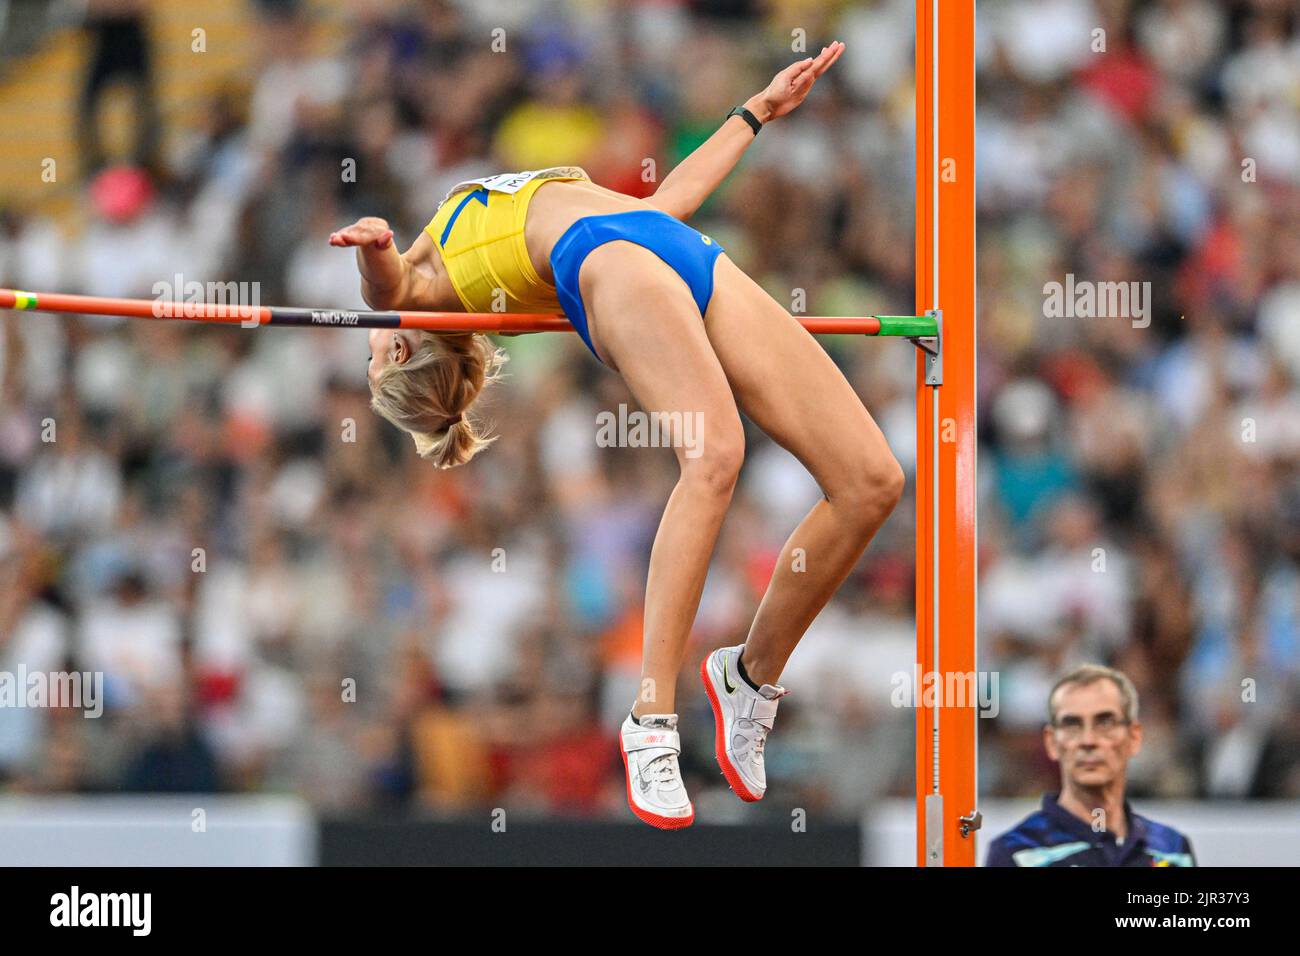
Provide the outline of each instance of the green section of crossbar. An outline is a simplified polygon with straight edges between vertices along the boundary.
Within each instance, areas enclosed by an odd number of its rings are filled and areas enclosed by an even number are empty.
[[[898,315],[877,315],[881,325],[878,335],[883,336],[916,337],[936,337],[938,333],[938,323],[936,318],[932,316]]]

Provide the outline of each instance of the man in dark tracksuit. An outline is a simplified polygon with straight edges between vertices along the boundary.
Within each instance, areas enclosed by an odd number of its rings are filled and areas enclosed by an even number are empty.
[[[1137,719],[1137,693],[1128,677],[1116,670],[1087,664],[1064,676],[1054,687],[1048,700],[1049,722],[1043,731],[1047,753],[1061,765],[1062,791],[1045,795],[1040,809],[992,842],[985,861],[987,866],[1196,866],[1189,839],[1174,829],[1134,814],[1125,797],[1127,763],[1140,749],[1143,731]]]
[[[1057,792],[1044,795],[1041,808],[991,843],[986,862],[986,866],[1195,866],[1195,859],[1188,839],[1176,830],[1133,813],[1126,800],[1123,805],[1127,826],[1127,836],[1121,843],[1110,830],[1094,831],[1091,825],[1060,806]]]

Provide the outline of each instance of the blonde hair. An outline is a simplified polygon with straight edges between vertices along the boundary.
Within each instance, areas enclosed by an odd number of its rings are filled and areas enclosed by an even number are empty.
[[[1138,693],[1130,678],[1119,670],[1096,664],[1082,664],[1059,679],[1049,692],[1048,701],[1049,723],[1055,726],[1057,714],[1055,697],[1058,690],[1065,686],[1086,686],[1102,680],[1110,680],[1116,685],[1120,693],[1124,719],[1131,724],[1138,719]]]
[[[435,333],[421,330],[417,346],[407,363],[387,363],[371,382],[371,408],[389,422],[412,435],[418,454],[439,468],[449,468],[464,464],[496,439],[478,431],[469,419],[460,417],[498,375],[507,355],[481,333]]]

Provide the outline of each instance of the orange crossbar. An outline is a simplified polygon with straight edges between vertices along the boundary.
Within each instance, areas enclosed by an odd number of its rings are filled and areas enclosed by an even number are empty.
[[[251,325],[304,325],[326,327],[391,327],[440,331],[522,332],[570,332],[574,329],[564,316],[551,314],[507,313],[421,312],[410,311],[378,312],[183,302],[112,298],[56,293],[32,293],[0,288],[0,309],[29,309],[54,312],[164,320],[182,320]],[[810,333],[879,335],[882,331],[881,317],[795,316]],[[912,318],[885,316],[886,320]]]
[[[951,674],[976,678],[976,462],[975,135],[974,0],[916,0],[916,183],[916,311],[942,310],[942,385],[926,385],[924,356],[918,355],[917,374],[916,586],[917,670],[924,680],[932,674],[936,691],[975,685],[948,680]],[[975,833],[962,834],[961,818],[976,810],[977,780],[976,700],[954,701],[936,693],[933,704],[923,706],[923,685],[914,689],[916,700],[917,865],[976,865]]]

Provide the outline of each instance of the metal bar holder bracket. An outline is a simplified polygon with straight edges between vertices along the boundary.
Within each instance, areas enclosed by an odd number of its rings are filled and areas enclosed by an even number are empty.
[[[943,383],[942,342],[942,327],[943,321],[941,309],[926,310],[925,316],[935,319],[938,334],[934,336],[908,336],[911,342],[925,353],[925,383],[930,386],[937,386]]]

